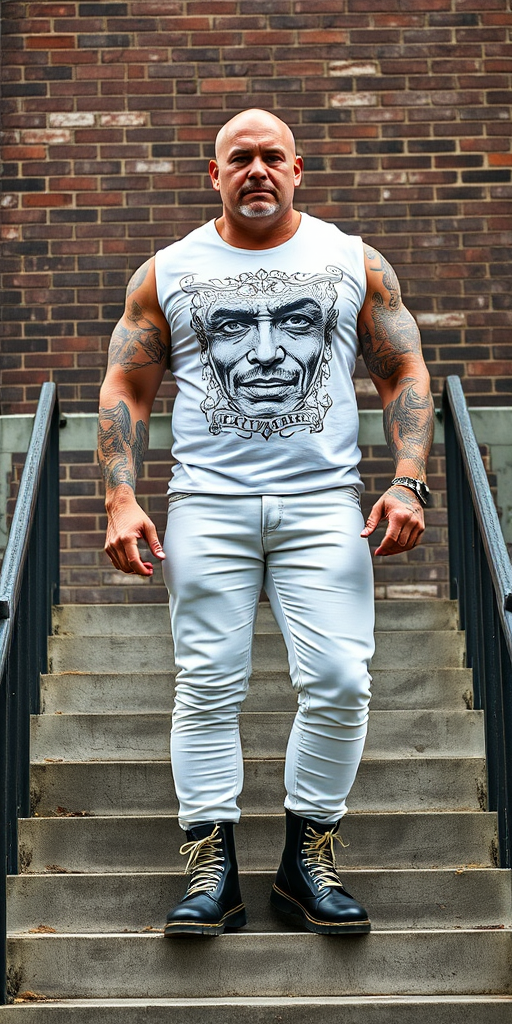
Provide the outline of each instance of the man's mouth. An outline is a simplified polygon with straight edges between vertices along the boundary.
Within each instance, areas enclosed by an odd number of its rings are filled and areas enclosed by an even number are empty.
[[[291,381],[283,378],[267,378],[259,379],[257,378],[250,381],[242,383],[241,387],[242,386],[251,386],[249,387],[257,386],[261,387],[278,386],[288,383],[291,383]]]
[[[262,189],[253,189],[242,193],[242,198],[245,198],[247,196],[257,196],[262,195],[275,197],[275,193],[270,190]]]
[[[247,381],[239,381],[238,388],[250,394],[254,399],[274,396],[296,386],[298,382],[296,375],[292,375],[287,377],[254,378]]]

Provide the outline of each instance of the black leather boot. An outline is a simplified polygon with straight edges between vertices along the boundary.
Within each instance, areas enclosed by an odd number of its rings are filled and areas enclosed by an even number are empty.
[[[286,841],[281,862],[271,894],[271,905],[280,912],[298,917],[309,931],[322,934],[349,934],[369,932],[371,927],[367,912],[345,889],[336,872],[334,850],[334,842],[339,823],[327,824],[300,817],[286,809]]]
[[[181,847],[180,854],[189,855],[186,871],[191,877],[185,896],[168,914],[164,934],[168,937],[184,934],[197,934],[215,936],[222,934],[226,928],[239,928],[246,924],[246,914],[240,891],[234,839],[233,822],[210,823],[193,826],[186,833],[188,842]]]

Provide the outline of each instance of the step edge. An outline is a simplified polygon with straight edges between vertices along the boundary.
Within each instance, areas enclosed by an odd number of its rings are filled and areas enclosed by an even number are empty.
[[[132,1006],[136,1008],[166,1006],[179,1007],[256,1006],[268,1007],[319,1006],[327,1005],[338,1006],[366,1006],[375,1003],[385,1006],[412,1005],[433,1005],[458,1003],[465,1004],[512,1003],[512,995],[502,995],[496,994],[454,995],[398,995],[394,996],[378,995],[356,996],[295,996],[256,997],[256,996],[206,997],[202,999],[181,997],[143,998],[102,998],[53,999],[49,997],[43,999],[39,1002],[30,1000],[23,1001],[23,1005],[41,1008],[55,1006],[83,1008],[94,1008],[113,1007],[128,1008]]]
[[[9,938],[16,941],[47,941],[52,942],[76,939],[84,941],[95,941],[99,940],[110,941],[115,939],[134,940],[151,940],[164,938],[163,932],[114,932],[110,933],[100,932],[92,932],[82,933],[78,932],[46,933],[37,934],[19,933],[10,934]],[[502,925],[497,926],[481,926],[456,928],[380,929],[373,929],[365,939],[369,941],[371,935],[405,936],[409,939],[411,935],[418,937],[424,936],[430,938],[434,935],[472,935],[476,932],[480,934],[497,934],[512,935],[512,924]],[[299,930],[282,932],[243,932],[231,933],[224,936],[224,942],[232,940],[238,941],[250,940],[267,941],[276,937],[288,939],[293,936],[298,936],[309,942],[316,942],[318,937],[308,932]]]
[[[505,882],[508,874],[512,879],[512,868],[502,868],[491,865],[465,866],[445,866],[426,868],[367,868],[347,867],[339,865],[339,871],[344,875],[364,876],[373,875],[409,875],[414,878],[423,875],[476,875],[484,872]],[[158,871],[114,871],[110,872],[76,871],[63,873],[57,872],[23,872],[16,875],[8,875],[7,879],[73,879],[77,877],[87,879],[105,879],[126,878],[127,874],[131,878],[144,879],[148,877],[175,878],[184,878],[184,872],[178,870]],[[239,869],[239,876],[244,877],[275,877],[276,869]],[[8,885],[13,888],[17,882],[9,880]]]

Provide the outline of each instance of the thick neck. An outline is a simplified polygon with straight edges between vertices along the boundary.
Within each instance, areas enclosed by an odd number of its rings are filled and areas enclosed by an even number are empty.
[[[224,241],[235,248],[260,250],[277,247],[290,239],[297,231],[301,221],[301,214],[296,210],[292,208],[275,223],[272,217],[247,219],[242,217],[236,219],[224,208],[223,215],[215,221],[216,230]]]

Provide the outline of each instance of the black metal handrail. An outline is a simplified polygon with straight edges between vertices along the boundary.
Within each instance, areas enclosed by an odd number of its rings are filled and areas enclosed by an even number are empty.
[[[47,668],[47,641],[51,630],[51,604],[59,599],[59,413],[56,384],[44,383],[42,388],[0,577],[0,846],[2,861],[0,876],[0,1003],[5,1003],[9,997],[6,951],[6,875],[18,873],[18,818],[30,815],[30,715],[39,712],[39,677]]]
[[[450,596],[459,602],[460,625],[466,632],[467,665],[473,669],[474,706],[484,710],[487,772],[487,807],[497,812],[498,824],[499,862],[502,867],[512,867],[512,567],[500,527],[498,517],[459,378],[451,375],[446,381],[443,397],[443,416],[445,432],[450,574]]]

